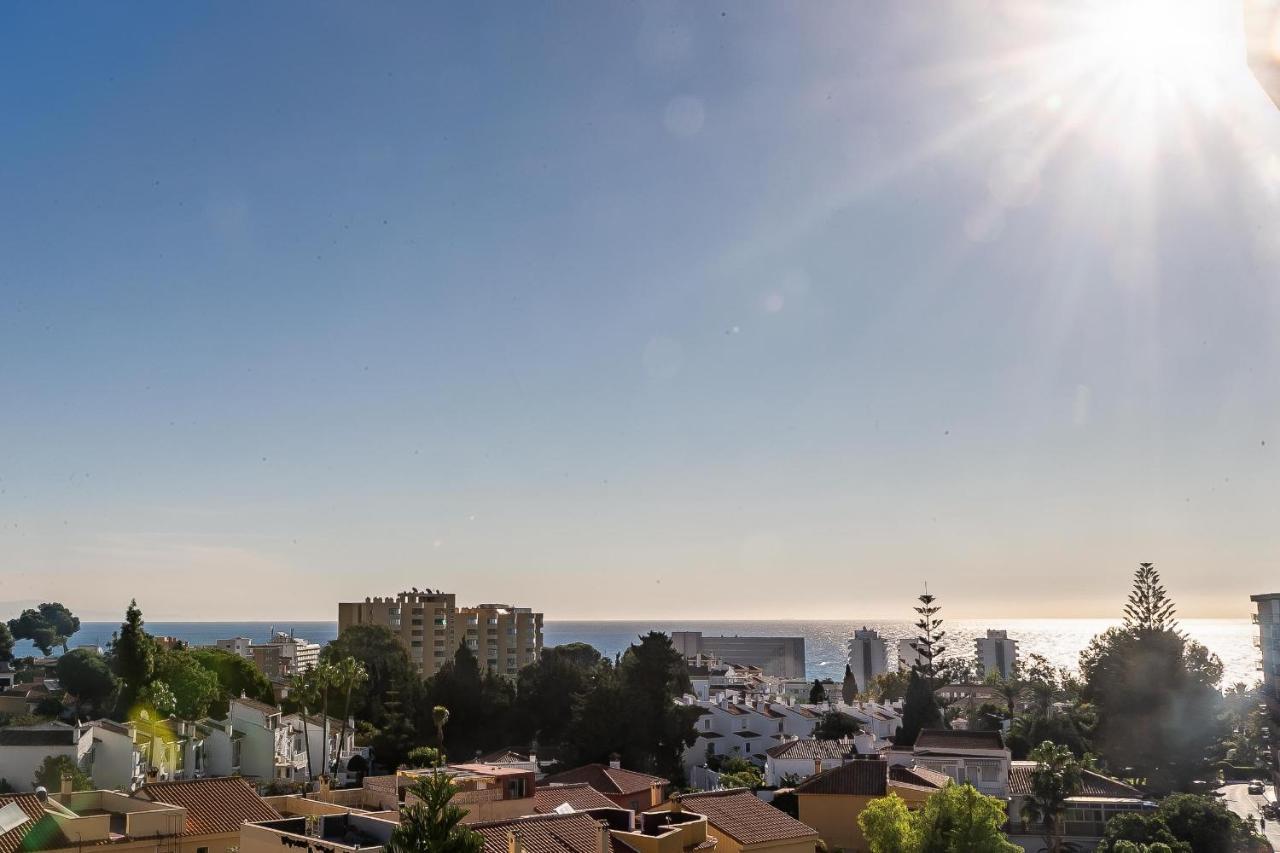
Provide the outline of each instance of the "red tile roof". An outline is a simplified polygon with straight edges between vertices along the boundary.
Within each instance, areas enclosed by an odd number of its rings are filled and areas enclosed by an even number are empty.
[[[24,823],[7,832],[0,835],[0,853],[15,853],[22,848],[24,839],[45,816],[45,811],[37,796],[33,794],[0,795],[0,809],[14,803],[27,815],[28,820]]]
[[[616,804],[586,783],[573,783],[575,784],[545,785],[536,789],[534,796],[535,802],[534,811],[538,813],[552,812],[559,806],[566,803],[572,808],[578,811],[597,808],[617,808]]]
[[[1075,796],[1142,799],[1141,791],[1120,781],[1086,769],[1082,774],[1082,788]],[[1009,796],[1026,796],[1032,791],[1032,775],[1037,763],[1033,761],[1014,761],[1010,763],[1009,780]]]
[[[844,758],[857,752],[851,743],[831,740],[799,739],[785,742],[769,748],[766,752],[770,756],[775,758],[819,760]]]
[[[520,836],[522,848],[530,853],[599,853],[601,827],[596,819],[581,811],[565,815],[539,815],[510,820],[475,823],[470,828],[479,833],[483,839],[483,853],[509,853],[508,834],[514,832]]]
[[[900,765],[892,765],[889,777],[891,782],[919,787],[938,789],[944,787],[952,781],[946,774],[923,767],[908,767]]]
[[[727,835],[742,845],[747,845],[818,836],[816,830],[757,798],[754,794],[744,788],[722,791],[682,795],[675,798],[682,810],[706,816],[709,824],[720,833]]]
[[[600,764],[591,764],[548,776],[543,780],[545,784],[585,782],[605,795],[626,795],[648,791],[654,783],[664,786],[671,784],[666,779],[634,771],[611,767]]]
[[[1002,732],[996,731],[924,729],[918,735],[914,745],[915,750],[927,749],[936,750],[976,749],[998,750],[1005,749]]]
[[[888,766],[886,762],[878,759],[858,759],[815,775],[794,788],[796,795],[883,796],[887,790]]]
[[[282,815],[260,798],[247,781],[240,777],[214,777],[196,780],[150,783],[139,789],[138,794],[150,800],[186,808],[186,824],[183,835],[224,834],[238,832],[242,823],[281,819]]]

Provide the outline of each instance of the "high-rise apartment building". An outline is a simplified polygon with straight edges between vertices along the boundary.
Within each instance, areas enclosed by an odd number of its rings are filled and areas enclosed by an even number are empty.
[[[354,625],[382,625],[396,635],[423,676],[433,676],[445,662],[450,660],[464,641],[474,652],[481,666],[502,674],[514,675],[523,667],[537,660],[542,648],[543,615],[530,609],[501,604],[483,604],[472,607],[457,607],[455,595],[437,590],[414,590],[391,597],[371,597],[362,602],[339,603],[339,632]]]
[[[975,643],[977,660],[980,664],[984,675],[996,674],[1005,679],[1011,678],[1014,674],[1017,661],[1017,641],[1009,639],[1006,630],[988,630],[985,637],[976,639]]]
[[[710,657],[725,663],[758,666],[767,675],[783,678],[806,678],[805,643],[804,637],[772,637],[704,636],[700,631],[673,631],[670,638],[675,649],[687,659],[700,656]]]
[[[1261,679],[1264,691],[1272,697],[1280,697],[1280,593],[1250,595],[1250,600],[1257,604],[1257,612],[1252,619],[1258,626],[1259,636],[1254,642],[1260,651],[1260,661],[1258,667],[1262,674]]]
[[[848,665],[855,678],[860,690],[866,691],[874,678],[885,673],[887,669],[888,653],[887,641],[874,630],[864,627],[854,632],[853,638],[848,641]]]

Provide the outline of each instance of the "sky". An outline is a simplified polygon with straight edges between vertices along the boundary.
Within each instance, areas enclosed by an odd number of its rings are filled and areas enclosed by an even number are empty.
[[[905,618],[926,580],[952,617],[1117,616],[1136,563],[1155,560],[1183,616],[1245,616],[1250,593],[1276,591],[1280,508],[1280,115],[1247,73],[1230,4],[995,0],[815,3],[269,3],[7,4],[0,17],[0,609],[59,599],[88,619],[116,619],[134,596],[149,619],[336,619],[336,603],[422,586],[540,609],[550,618]]]

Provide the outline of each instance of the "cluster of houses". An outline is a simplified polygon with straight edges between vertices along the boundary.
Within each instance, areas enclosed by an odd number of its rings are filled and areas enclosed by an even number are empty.
[[[284,714],[278,707],[246,698],[232,699],[226,719],[184,720],[173,718],[120,723],[104,719],[80,723],[51,722],[0,728],[0,781],[13,790],[31,790],[36,772],[48,756],[65,756],[103,788],[132,791],[148,783],[200,779],[206,777],[240,775],[268,781],[300,782],[336,764],[340,784],[368,765],[367,747],[356,747],[353,722],[296,713]]]
[[[60,791],[0,795],[0,853],[70,853],[87,845],[179,853],[273,853],[286,846],[316,853],[380,853],[400,822],[403,808],[416,802],[412,786],[427,773],[445,772],[457,787],[453,802],[465,810],[464,822],[482,836],[486,853],[699,853],[813,853],[817,850],[867,851],[857,818],[873,800],[893,794],[915,809],[947,785],[965,781],[1009,803],[1009,837],[1034,850],[1042,840],[1020,826],[1016,816],[1031,787],[1032,762],[1011,761],[1000,732],[925,730],[912,748],[859,749],[872,742],[789,740],[773,759],[787,763],[790,788],[769,792],[729,787],[673,795],[669,781],[610,762],[543,774],[535,757],[511,749],[441,769],[402,770],[393,775],[363,777],[359,786],[334,790],[323,780],[308,793],[263,797],[244,775],[224,775],[145,781],[133,790],[72,792],[68,779]],[[1135,789],[1095,773],[1086,773],[1084,791],[1068,803],[1067,828],[1070,839],[1085,851],[1097,843],[1107,819],[1118,812],[1153,809]],[[761,795],[789,795],[789,807],[778,808]]]

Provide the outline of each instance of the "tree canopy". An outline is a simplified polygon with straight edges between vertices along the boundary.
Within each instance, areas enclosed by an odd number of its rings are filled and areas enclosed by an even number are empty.
[[[7,623],[0,621],[0,661],[11,661],[13,658],[13,652],[15,645],[15,640]]]
[[[1098,720],[1094,744],[1113,772],[1143,780],[1154,790],[1178,790],[1206,771],[1211,748],[1221,735],[1219,685],[1223,664],[1203,646],[1179,634],[1172,620],[1172,608],[1152,564],[1142,564],[1136,573],[1123,624],[1095,636],[1079,660],[1083,684],[1082,697],[1096,706]]]
[[[114,700],[118,682],[103,656],[93,649],[75,649],[59,657],[56,671],[61,686],[76,699],[78,706],[82,709],[109,709]]]
[[[400,820],[385,846],[388,853],[481,853],[484,841],[481,836],[462,822],[466,811],[450,801],[458,789],[444,772],[435,772],[424,777],[409,789],[405,804],[401,809]]]
[[[93,786],[91,778],[67,755],[45,756],[45,758],[35,773],[35,777],[32,781],[32,787],[42,787],[53,794],[61,790],[62,778],[68,774],[71,778],[73,791],[91,790]]]
[[[1001,830],[1007,816],[1003,801],[982,794],[968,784],[952,784],[930,795],[920,809],[911,812],[895,793],[872,800],[857,818],[872,853],[1021,853],[1021,848],[1009,842]]]
[[[114,635],[109,649],[108,660],[113,670],[121,682],[117,715],[125,719],[143,689],[151,680],[154,674],[157,650],[154,641],[145,630],[143,617],[135,599],[131,601],[126,611],[125,621]]]

